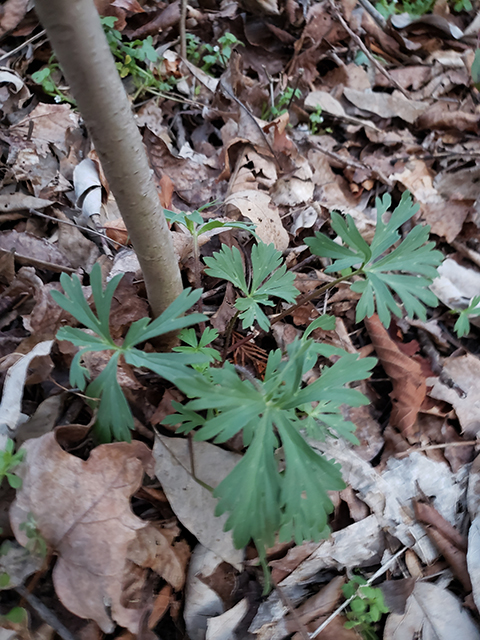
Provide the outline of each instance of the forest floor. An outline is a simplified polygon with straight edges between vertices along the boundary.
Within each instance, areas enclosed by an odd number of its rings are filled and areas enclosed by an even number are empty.
[[[110,47],[129,96],[171,229],[185,286],[204,289],[195,309],[206,315],[203,324],[182,334],[184,353],[202,353],[206,361],[193,373],[198,392],[121,361],[116,376],[133,415],[132,443],[98,444],[97,414],[68,376],[77,347],[55,336],[64,325],[85,326],[56,304],[50,292],[61,292],[60,274],[81,278],[79,290],[95,310],[89,274],[98,263],[104,281],[124,273],[113,296],[109,320],[112,339],[119,344],[132,323],[150,314],[138,261],[82,119],[29,0],[6,0],[0,7],[0,371],[3,393],[0,405],[0,640],[101,639],[280,640],[284,638],[347,640],[480,639],[480,468],[476,461],[480,423],[480,221],[480,57],[477,53],[480,13],[468,0],[410,0],[372,5],[366,0],[196,0],[187,6],[182,40],[181,1],[95,0]],[[326,483],[329,537],[312,542],[306,532],[269,540],[266,556],[273,588],[264,596],[265,577],[253,542],[238,550],[211,493],[246,455],[254,450],[267,409],[242,423],[257,390],[267,390],[271,369],[295,360],[298,348],[310,349],[298,371],[281,380],[278,395],[296,378],[290,394],[317,388],[324,394],[285,411],[290,427],[272,421],[270,449],[233,488],[249,528],[290,526],[286,493],[298,489],[295,508],[313,508],[307,453],[296,460],[298,474],[305,470],[305,487],[292,476],[287,430],[295,423],[303,436],[311,424],[328,438],[309,437],[306,449],[318,460],[318,452],[340,462],[345,488]],[[82,360],[92,380],[103,370],[112,352],[92,351]],[[386,275],[371,265],[393,247],[402,260]],[[210,428],[209,443],[178,435],[182,426]],[[228,407],[229,380],[239,393],[223,425],[212,420]],[[368,254],[388,227],[392,239],[374,259]],[[172,417],[189,398],[199,397],[187,417]],[[338,388],[322,386],[323,377],[343,370]],[[349,422],[355,423],[358,443],[347,442]],[[290,517],[318,523],[314,512]],[[256,241],[272,247],[261,259]],[[222,272],[217,259],[222,245],[226,263]],[[368,400],[361,405],[349,383]],[[218,377],[201,371],[211,363]],[[421,235],[417,250],[406,246]],[[147,340],[145,357],[156,350]],[[269,482],[277,487],[268,503]],[[391,230],[395,216],[404,218]]]

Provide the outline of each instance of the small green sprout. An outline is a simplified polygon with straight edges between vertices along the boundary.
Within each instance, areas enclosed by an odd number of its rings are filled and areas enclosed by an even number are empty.
[[[459,338],[466,336],[470,330],[470,326],[469,317],[476,317],[480,316],[480,295],[472,298],[468,307],[464,309],[459,312],[459,316],[455,324],[454,329],[457,334]],[[457,311],[452,311],[453,314]]]
[[[21,450],[14,454],[14,441],[8,437],[4,450],[0,452],[0,484],[5,476],[9,484],[12,488],[16,489],[20,488],[22,484],[22,480],[11,471],[24,460],[25,451]]]
[[[271,121],[283,114],[288,110],[293,100],[301,97],[301,92],[299,88],[294,89],[291,87],[287,87],[284,91],[279,94],[274,101],[272,96],[271,105],[264,105],[262,112],[262,120]]]
[[[389,609],[385,604],[382,591],[378,588],[369,586],[366,580],[362,576],[354,575],[349,582],[342,587],[344,595],[348,599],[354,596],[349,605],[349,609],[346,615],[348,621],[345,624],[345,628],[350,629],[357,627],[358,631],[365,640],[377,640],[374,625],[381,619],[382,615],[388,613]]]
[[[315,135],[319,130],[319,125],[323,122],[322,109],[320,106],[312,113],[311,113],[309,118],[310,122],[310,128],[313,135]]]
[[[206,328],[198,340],[194,327],[188,329],[184,329],[180,332],[179,336],[182,342],[186,343],[186,346],[173,347],[173,351],[181,353],[190,353],[201,354],[205,356],[205,362],[192,365],[192,368],[203,374],[215,360],[221,360],[221,356],[217,349],[207,346],[219,336],[218,331],[211,328]]]

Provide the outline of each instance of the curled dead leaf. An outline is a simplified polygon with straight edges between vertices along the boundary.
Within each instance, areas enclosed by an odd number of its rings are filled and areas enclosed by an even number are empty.
[[[289,241],[288,234],[282,224],[278,210],[267,193],[262,191],[252,189],[235,192],[226,199],[225,204],[230,204],[237,208],[243,216],[249,219],[257,225],[256,232],[262,241],[267,244],[273,244],[277,250],[283,251],[288,247]]]
[[[391,425],[397,427],[407,438],[413,436],[418,413],[426,394],[426,382],[419,363],[400,351],[396,343],[392,340],[375,313],[371,318],[366,318],[365,323],[367,330],[374,345],[376,353],[382,365],[393,384],[393,390],[391,396],[393,405],[390,420]]]
[[[24,481],[10,510],[12,528],[18,541],[25,546],[27,539],[20,526],[32,514],[39,532],[58,557],[53,573],[53,580],[56,592],[65,607],[80,617],[94,619],[105,633],[111,633],[117,623],[137,634],[144,608],[125,607],[122,603],[122,588],[125,572],[128,566],[127,551],[139,532],[149,525],[133,514],[130,505],[130,497],[140,487],[145,469],[151,474],[152,459],[149,449],[140,442],[101,445],[92,451],[88,460],[84,461],[62,450],[53,432],[25,442],[26,458],[19,472]]]

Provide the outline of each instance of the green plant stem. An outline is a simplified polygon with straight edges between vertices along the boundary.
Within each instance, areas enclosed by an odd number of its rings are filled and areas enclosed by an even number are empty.
[[[154,315],[158,316],[176,299],[183,289],[181,277],[170,234],[153,180],[141,136],[132,114],[130,104],[117,70],[93,0],[76,0],[70,3],[59,0],[36,0],[35,7],[54,49],[90,134],[130,236],[144,275],[148,298]]]
[[[238,309],[235,314],[230,321],[227,326],[225,332],[224,347],[222,351],[222,364],[226,361],[227,355],[231,352],[232,348],[228,348],[228,344],[229,344],[233,329],[238,318],[241,312]],[[251,334],[249,339],[250,339],[253,334]]]
[[[278,322],[306,303],[312,300],[340,283],[349,279],[361,273],[361,269],[359,269],[346,276],[342,276],[322,286],[303,296],[293,305],[288,308],[271,320],[271,325],[272,325]]]

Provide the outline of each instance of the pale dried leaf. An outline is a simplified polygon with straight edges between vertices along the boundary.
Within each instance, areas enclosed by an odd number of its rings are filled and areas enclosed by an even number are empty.
[[[210,443],[192,441],[192,451],[190,451],[188,439],[170,438],[157,435],[153,452],[156,463],[155,473],[160,482],[173,510],[180,521],[199,541],[203,545],[234,566],[240,569],[244,551],[234,548],[231,532],[224,532],[223,528],[227,518],[227,513],[218,518],[214,514],[217,501],[208,490],[199,484],[193,476],[191,465],[191,452],[194,460],[196,477],[211,487],[216,487],[232,470],[241,458],[238,454],[226,451]]]
[[[4,449],[6,438],[14,433],[18,425],[21,414],[21,406],[23,395],[23,391],[28,369],[32,360],[38,356],[45,356],[49,354],[54,340],[48,340],[37,344],[27,355],[19,356],[19,360],[9,369],[4,383],[2,399],[0,406],[0,450]]]
[[[231,640],[234,636],[235,630],[248,611],[249,605],[248,599],[244,598],[233,607],[224,613],[218,616],[209,618],[207,622],[206,640]]]
[[[252,221],[256,225],[256,233],[263,242],[267,244],[273,244],[277,250],[283,251],[288,247],[289,241],[288,234],[283,225],[278,211],[267,192],[252,189],[236,192],[228,197],[225,202],[226,205],[231,205],[237,208],[243,216]]]
[[[384,640],[411,640],[417,634],[421,634],[422,640],[450,640],[454,638],[462,638],[462,640],[476,640],[480,639],[480,634],[469,614],[462,606],[461,601],[450,592],[436,585],[418,581],[413,591],[407,602],[405,613],[401,614],[391,613],[387,619],[384,634]]]
[[[434,385],[428,394],[433,398],[450,403],[454,408],[464,434],[469,438],[474,437],[480,432],[480,415],[479,411],[480,401],[480,358],[470,354],[455,358],[451,356],[444,360],[443,371],[466,395],[461,397],[458,391],[446,386],[439,378],[429,378],[426,383]]]
[[[211,575],[223,561],[220,557],[199,543],[194,549],[188,571],[185,600],[184,618],[189,640],[205,640],[207,621],[210,616],[222,614],[224,610],[222,599],[201,579]]]
[[[23,483],[10,510],[11,524],[17,539],[22,545],[28,541],[20,526],[31,512],[34,517],[38,530],[48,545],[59,556],[52,575],[56,592],[65,607],[80,617],[94,619],[106,634],[112,632],[115,626],[114,621],[136,633],[143,610],[122,606],[122,589],[128,547],[146,523],[133,514],[130,505],[130,497],[141,484],[145,468],[150,470],[151,454],[145,445],[139,442],[102,445],[92,451],[88,460],[84,461],[62,450],[53,433],[25,442],[26,459],[19,470]]]

